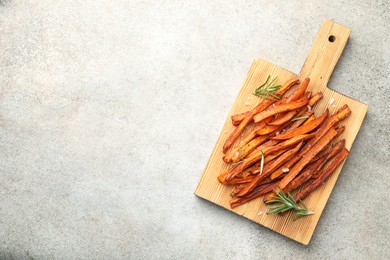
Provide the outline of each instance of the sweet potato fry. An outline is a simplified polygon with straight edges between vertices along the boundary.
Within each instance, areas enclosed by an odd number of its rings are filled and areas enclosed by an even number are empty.
[[[316,136],[313,134],[303,134],[305,135],[300,135],[284,141],[273,146],[267,151],[269,153],[267,154],[272,154],[284,149],[285,149],[299,143],[303,140],[307,140],[312,138]]]
[[[231,116],[232,124],[232,125],[236,126],[240,124],[245,118],[246,117],[250,115],[251,111],[250,109],[249,111],[248,111]],[[285,102],[287,99],[287,97],[285,97],[275,102],[274,104],[277,105],[285,103]],[[271,121],[270,119],[269,121]]]
[[[308,106],[313,107],[317,102],[323,98],[323,94],[322,92],[318,92],[312,96],[308,103]]]
[[[271,177],[269,176],[265,178],[259,182],[257,186],[263,185],[269,183],[275,182],[277,180],[273,180],[269,178]]]
[[[314,157],[313,158],[310,162],[308,166],[313,163],[315,162],[324,156],[325,156],[330,152],[328,151],[331,146],[330,142],[328,145],[327,145]],[[335,139],[337,136],[334,138]]]
[[[323,165],[326,161],[326,157],[323,157],[321,158],[312,164],[300,174],[282,190],[286,193],[290,192],[294,190],[303,184],[313,176]],[[253,180],[252,178],[251,182]]]
[[[276,126],[277,125],[281,125],[289,121],[294,118],[294,116],[300,111],[298,110],[294,110],[284,113],[280,114],[280,116],[271,121],[268,125]],[[311,92],[307,92],[305,95],[310,101],[311,96]],[[286,104],[287,102],[290,99],[287,99]]]
[[[235,177],[237,174],[253,164],[261,160],[264,152],[264,157],[269,156],[267,155],[273,154],[297,144],[303,140],[313,138],[315,134],[310,134],[312,135],[300,135],[273,146],[263,148],[262,150],[256,151],[254,152],[249,156],[241,163],[230,169],[229,172],[226,177],[226,181],[228,181]]]
[[[230,161],[237,162],[241,160],[247,156],[249,154],[257,147],[263,143],[268,140],[268,136],[258,136],[245,145],[240,147],[236,147],[238,148],[231,151],[233,152],[229,153],[230,157]],[[223,158],[227,158],[227,156],[226,156]]]
[[[249,116],[251,112],[250,111],[246,111],[248,112],[245,112],[231,116],[232,124],[235,126],[239,125],[244,119],[245,117]]]
[[[288,171],[299,161],[300,157],[301,156],[297,156],[299,155],[295,156],[290,160],[280,167],[270,175],[270,179],[275,180],[273,179],[277,179],[285,173],[287,173],[288,172],[284,172],[283,169],[288,169]]]
[[[289,121],[295,117],[298,112],[297,110],[293,110],[293,111],[286,112],[276,119],[275,119],[269,123],[268,124],[268,125],[273,126],[278,126],[283,124]]]
[[[255,149],[252,153],[254,153],[263,149],[267,147],[273,146],[277,144],[278,142],[279,144],[279,141],[273,140],[268,140],[268,141],[262,144]]]
[[[238,145],[234,148],[227,151],[223,157],[223,160],[228,163],[232,162],[233,161],[232,158],[238,156],[241,148],[250,142],[255,138],[257,137],[256,131],[266,126],[267,121],[270,121],[270,119],[266,119],[268,120],[264,120],[256,124],[255,125],[251,131],[247,132]],[[267,141],[268,138],[266,138]],[[266,136],[265,136],[264,137],[268,137]]]
[[[252,140],[257,136],[256,132],[261,129],[265,127],[269,121],[270,122],[272,119],[273,118],[268,118],[258,123],[255,123],[253,128],[251,129],[252,130],[247,132],[245,136],[243,136],[238,146],[239,147],[240,147],[246,144]]]
[[[261,129],[256,132],[258,136],[259,135],[268,135],[272,133],[276,132],[283,129],[288,125],[291,123],[289,122],[287,122],[282,125],[268,125]]]
[[[326,156],[326,163],[339,153],[345,146],[345,139],[341,139],[343,140],[338,141],[332,148]],[[319,171],[318,171],[311,177],[314,178],[314,179],[318,177],[321,172]]]
[[[250,175],[244,178],[234,178],[230,181],[227,181],[223,184],[229,185],[238,184],[248,183],[254,179],[255,177],[254,175]]]
[[[313,114],[307,118],[306,121],[303,122],[302,126],[304,126],[308,124],[316,119],[316,116]]]
[[[230,194],[232,197],[236,197],[236,195],[247,185],[244,183],[242,184],[236,185],[232,190]],[[258,183],[257,187],[262,185],[272,183],[276,183],[277,180],[271,180],[268,175],[268,177],[267,177]]]
[[[252,110],[251,111],[250,115],[246,117],[245,118],[234,130],[230,135],[225,142],[223,149],[224,154],[231,147],[234,142],[249,124],[253,119],[254,115],[255,115],[262,111],[273,103],[275,102],[275,100],[269,99],[264,99],[263,101]],[[297,79],[292,79],[287,82],[274,93],[275,96],[279,97],[281,96],[289,89],[294,85],[300,81]]]
[[[226,179],[227,174],[229,173],[229,170],[227,170],[223,172],[218,175],[218,181],[222,184],[227,184]]]
[[[271,106],[261,112],[257,114],[253,117],[254,122],[259,122],[269,117],[279,113],[295,110],[306,105],[307,105],[308,101],[309,101],[307,97],[304,97],[298,100],[276,106]]]
[[[303,154],[302,158],[298,161],[287,175],[278,183],[278,187],[276,191],[277,193],[280,189],[284,189],[301,171],[313,158],[316,154],[320,152],[328,143],[330,143],[337,134],[337,131],[333,128],[331,128],[324,136],[320,138],[316,144],[305,154]],[[270,199],[273,197],[268,197],[265,199]],[[273,195],[270,196],[274,196],[274,193]]]
[[[259,169],[259,164],[257,163],[247,168],[238,174],[237,174],[235,178],[244,178],[250,175],[254,175],[256,174],[258,169]]]
[[[304,95],[307,88],[310,82],[310,80],[311,79],[307,78],[301,82],[295,91],[291,96],[289,96],[285,103],[288,103],[299,99]]]
[[[324,113],[319,117],[315,119],[309,123],[302,126],[292,131],[287,132],[283,134],[273,137],[270,139],[277,140],[282,140],[289,139],[297,135],[305,134],[310,132],[314,130],[316,128],[327,118],[329,111],[327,108]]]
[[[234,148],[227,151],[225,155],[223,156],[223,160],[228,163],[233,162],[232,157],[237,157],[235,156],[239,155],[239,150],[244,146],[250,142],[255,138],[257,137],[256,131],[259,129],[261,129],[266,126],[267,119],[256,124],[251,131],[250,131],[245,135],[237,146],[237,147]],[[267,137],[272,135],[267,135],[263,137]],[[265,139],[268,140],[268,138]]]
[[[241,192],[236,195],[239,196],[243,196],[247,194],[255,188],[261,180],[265,179],[271,173],[276,169],[282,165],[287,161],[290,159],[298,152],[302,145],[302,141],[294,148],[284,153],[266,166],[264,168],[262,173],[258,175],[240,191]]]
[[[296,115],[299,116],[304,116],[304,118],[291,122],[293,123],[287,127],[284,132],[290,131],[295,129],[302,125],[311,115],[313,115],[314,112],[312,111],[307,111],[307,108],[303,108],[306,109],[305,113]]]
[[[269,183],[256,187],[249,195],[248,193],[245,197],[241,197],[233,198],[230,202],[231,208],[234,208],[241,205],[254,199],[262,196],[273,190],[275,186],[275,183]]]
[[[329,130],[330,129],[338,123],[348,117],[351,113],[351,112],[350,108],[346,105],[344,105],[323,123],[323,125],[319,127],[316,131],[316,138],[315,138],[311,140],[303,147],[302,152],[304,154],[314,146],[319,139],[321,137],[326,134]]]
[[[272,154],[269,155],[265,157],[264,162],[264,168],[269,163],[272,161],[277,158],[285,152],[286,152],[287,149],[283,150],[281,150],[276,153]],[[260,163],[256,163],[254,169],[253,168],[252,170],[252,166],[248,168],[247,169],[251,168],[251,173],[254,174],[258,174],[260,171]]]
[[[245,184],[241,184],[234,186],[230,194],[232,197],[236,197],[236,193],[237,195],[244,186],[245,188]]]
[[[297,202],[298,201],[301,200],[308,196],[311,192],[317,188],[323,183],[327,180],[337,167],[345,160],[349,153],[349,151],[345,148],[343,148],[343,149],[334,159],[326,169],[324,169],[317,179],[316,178],[313,182],[298,193],[295,198]]]
[[[332,158],[338,153],[345,147],[345,139],[341,139],[343,140],[338,141],[332,148],[328,156],[327,155],[327,159],[331,159]]]
[[[342,127],[336,127],[335,129],[337,132],[338,133],[336,137],[340,136],[344,131],[345,130],[345,126],[340,126]]]

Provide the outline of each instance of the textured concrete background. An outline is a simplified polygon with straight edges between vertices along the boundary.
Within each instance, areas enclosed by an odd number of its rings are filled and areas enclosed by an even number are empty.
[[[166,259],[258,259],[262,258],[309,259],[378,259],[390,257],[388,185],[390,181],[390,113],[389,102],[390,47],[390,6],[388,1],[247,1],[240,3],[236,1],[24,1],[2,0],[0,11],[0,259]],[[368,104],[369,111],[340,177],[309,246],[301,245],[196,197],[193,192],[253,58],[260,57],[297,73],[304,61],[314,36],[325,17],[352,28],[352,36],[329,84],[333,89]]]

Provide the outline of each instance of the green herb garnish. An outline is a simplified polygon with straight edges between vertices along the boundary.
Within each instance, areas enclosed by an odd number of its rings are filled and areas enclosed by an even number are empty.
[[[242,159],[242,160],[235,162],[230,165],[235,166],[245,161],[245,159]]]
[[[302,119],[306,119],[309,117],[307,116],[300,116],[298,117],[297,117],[291,120],[292,121],[296,121]]]
[[[260,170],[259,174],[261,175],[263,171],[264,163],[264,154],[262,150],[259,151],[263,154],[262,155],[260,165]]]
[[[245,161],[245,157],[244,159],[242,155],[242,150],[245,145],[242,145],[239,149],[239,155],[241,160],[231,164],[233,166],[234,166],[241,163]]]
[[[298,205],[298,204],[290,193],[286,195],[283,191],[283,190],[279,188],[279,192],[275,191],[278,195],[272,200],[270,200],[266,202],[267,204],[272,203],[277,203],[279,204],[271,205],[267,205],[267,206],[269,210],[266,214],[277,214],[291,210],[294,210],[297,216],[292,220],[296,220],[302,217],[314,214],[314,212],[311,212],[301,200],[298,201],[302,204],[302,207]]]
[[[275,85],[273,84],[277,81],[277,77],[275,77],[272,81],[268,83],[269,79],[270,79],[270,75],[269,74],[265,82],[258,87],[253,94],[264,98],[269,98],[271,97],[278,100],[280,97],[274,94],[281,86],[282,85]]]

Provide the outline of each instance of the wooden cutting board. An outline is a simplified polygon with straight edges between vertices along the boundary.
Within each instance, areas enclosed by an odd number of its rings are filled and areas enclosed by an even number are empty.
[[[251,93],[271,74],[271,78],[278,77],[278,83],[283,83],[289,79],[297,77],[302,80],[308,76],[311,80],[308,90],[314,92],[323,91],[324,97],[316,106],[314,110],[316,115],[320,115],[327,106],[332,113],[345,103],[352,109],[352,115],[341,123],[346,127],[345,131],[339,138],[346,138],[346,147],[350,150],[354,140],[360,128],[368,108],[367,105],[327,88],[328,81],[339,59],[352,30],[327,19],[322,25],[316,37],[303,67],[299,75],[295,74],[261,59],[255,59],[250,68],[243,85],[231,110],[198,185],[195,191],[196,195],[247,218],[279,233],[306,245],[309,243],[320,217],[342,168],[342,164],[328,180],[328,181],[304,200],[309,209],[316,214],[293,221],[293,214],[289,213],[282,216],[266,215],[267,209],[261,197],[234,209],[230,208],[229,200],[232,187],[220,184],[217,179],[217,175],[230,167],[222,160],[223,153],[222,148],[225,141],[234,128],[231,123],[230,116],[239,113],[250,110],[262,100]]]

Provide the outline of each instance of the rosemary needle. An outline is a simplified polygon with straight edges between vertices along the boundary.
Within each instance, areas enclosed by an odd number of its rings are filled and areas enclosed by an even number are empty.
[[[314,212],[311,212],[301,200],[298,201],[302,204],[302,207],[298,205],[298,204],[290,193],[286,194],[284,193],[282,189],[279,189],[279,192],[277,192],[277,196],[272,200],[270,200],[266,202],[267,204],[272,203],[279,203],[277,204],[271,205],[267,205],[267,206],[269,210],[266,214],[277,214],[291,210],[294,210],[297,216],[292,220],[296,220],[302,217],[314,214]]]
[[[240,147],[239,151],[239,155],[241,160],[231,164],[233,166],[234,166],[241,163],[245,161],[245,158],[243,158],[242,153],[242,148],[246,145],[244,145]]]
[[[245,161],[245,159],[242,159],[242,160],[235,162],[230,165],[235,166]]]
[[[261,175],[263,171],[264,163],[264,154],[262,150],[260,150],[262,154],[260,166],[260,170],[259,175]]]
[[[273,84],[277,81],[277,77],[275,77],[272,81],[268,83],[268,82],[270,79],[270,75],[268,75],[268,76],[264,83],[259,86],[255,91],[253,94],[260,97],[267,98],[271,97],[275,99],[280,99],[277,95],[273,94],[282,86],[280,85],[275,85]]]
[[[307,116],[301,116],[294,118],[290,121],[296,121],[302,119],[306,119],[309,117]]]

